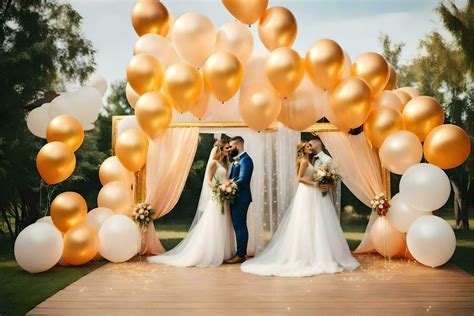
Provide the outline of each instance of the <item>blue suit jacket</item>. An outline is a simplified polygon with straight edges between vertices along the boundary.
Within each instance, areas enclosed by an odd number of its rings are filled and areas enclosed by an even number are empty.
[[[248,203],[252,202],[252,197],[250,185],[252,175],[254,166],[251,158],[247,153],[243,153],[236,162],[233,163],[231,171],[230,178],[234,180],[239,188],[239,192],[237,197],[233,203],[236,204],[244,203]]]

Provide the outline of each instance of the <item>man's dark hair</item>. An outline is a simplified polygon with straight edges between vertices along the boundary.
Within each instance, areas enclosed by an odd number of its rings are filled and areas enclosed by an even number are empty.
[[[230,137],[229,142],[234,141],[239,143],[244,144],[244,139],[240,136],[235,136],[231,138]]]
[[[313,135],[315,136],[311,139],[310,140],[310,141],[313,140],[319,141],[322,145],[323,143],[321,139],[318,135]]]

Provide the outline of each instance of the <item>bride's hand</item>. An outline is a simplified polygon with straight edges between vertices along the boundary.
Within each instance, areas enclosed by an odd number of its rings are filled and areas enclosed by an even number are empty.
[[[323,192],[325,192],[329,191],[329,185],[325,184],[321,184],[323,185],[319,185],[319,189]]]

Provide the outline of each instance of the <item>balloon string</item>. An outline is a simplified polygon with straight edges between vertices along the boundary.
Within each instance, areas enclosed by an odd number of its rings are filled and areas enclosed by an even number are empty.
[[[54,192],[56,188],[52,185],[47,185],[47,202],[46,206],[45,215],[46,216],[51,206],[51,199]]]

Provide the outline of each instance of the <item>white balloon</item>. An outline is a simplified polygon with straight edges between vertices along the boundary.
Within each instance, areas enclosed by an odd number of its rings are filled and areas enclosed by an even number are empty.
[[[422,211],[432,211],[441,208],[449,199],[451,188],[449,179],[445,172],[440,168],[434,165],[425,163],[420,163],[408,168],[403,175],[400,181],[400,194],[403,201],[410,206]]]
[[[221,26],[217,32],[216,45],[217,50],[221,50],[226,51],[235,55],[240,61],[242,65],[246,65],[249,59],[252,54],[253,48],[253,37],[249,27],[237,21],[233,21],[225,24]]]
[[[175,50],[170,40],[160,35],[156,34],[149,33],[142,36],[138,39],[134,46],[134,54],[143,53],[150,54],[156,58],[165,69],[171,64],[178,63],[180,59]]]
[[[89,225],[93,227],[99,232],[102,225],[105,220],[111,216],[114,215],[113,211],[108,208],[103,207],[99,207],[94,209],[87,213],[86,222]]]
[[[89,77],[87,85],[93,87],[99,91],[99,92],[102,96],[106,93],[108,85],[106,80],[103,76],[98,73],[94,73]]]
[[[47,223],[35,223],[26,227],[18,236],[15,242],[14,249],[15,258],[19,266],[23,269],[31,273],[39,273],[50,269],[58,262],[61,257],[63,250],[63,240],[61,234],[54,226]]]
[[[94,123],[97,119],[102,107],[102,96],[97,89],[90,87],[82,87],[75,91],[62,94],[53,100],[49,108],[50,119],[62,114],[67,114],[72,116],[79,120],[85,128],[85,129],[93,127],[90,123]]]
[[[438,216],[430,215],[423,216],[415,220],[410,227],[407,234],[407,245],[410,252],[416,260],[425,265],[432,267],[436,267],[445,264],[451,258],[454,253],[456,245],[456,238],[453,230],[447,222]]]
[[[105,220],[100,229],[99,234],[100,245],[99,252],[104,258],[112,262],[124,262],[130,259],[139,252],[139,244],[141,236],[138,228],[134,221],[125,215],[113,215]]]
[[[32,110],[28,115],[26,119],[27,124],[27,128],[29,129],[31,133],[38,137],[46,139],[46,130],[48,125],[50,121],[49,111],[50,103],[45,103],[39,107]]]
[[[53,225],[55,228],[55,226],[52,220],[51,216],[45,216],[41,218],[40,218],[35,222],[38,223],[45,223]]]
[[[390,208],[387,217],[388,221],[399,231],[405,233],[407,232],[412,222],[418,218],[422,216],[427,215],[427,213],[416,209],[410,206],[403,202],[401,198],[400,194],[396,194],[390,201]]]
[[[345,79],[351,76],[351,71],[352,63],[351,59],[349,55],[345,50],[344,52],[344,62],[343,71],[341,76],[341,80]]]

